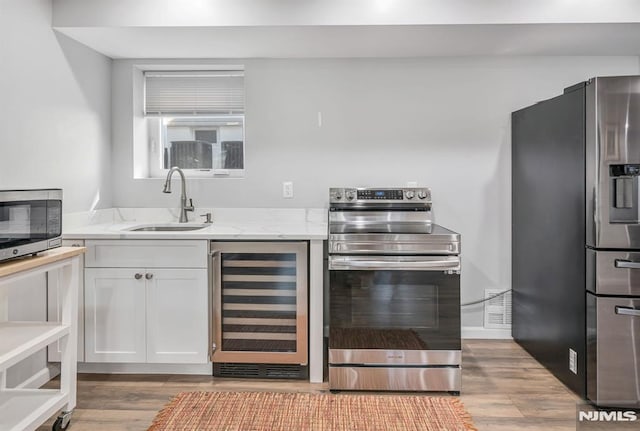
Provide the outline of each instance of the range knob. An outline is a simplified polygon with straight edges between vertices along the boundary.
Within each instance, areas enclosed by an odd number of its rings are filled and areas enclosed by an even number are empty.
[[[412,190],[407,190],[405,193],[405,197],[408,199],[413,199],[415,195],[415,192]]]
[[[342,194],[339,192],[335,194],[335,199],[337,200],[341,200],[342,198]]]
[[[425,199],[427,196],[427,194],[425,190],[420,190],[417,195],[419,199]]]
[[[347,191],[345,194],[347,199],[349,200],[353,200],[355,197],[355,192],[353,191]]]

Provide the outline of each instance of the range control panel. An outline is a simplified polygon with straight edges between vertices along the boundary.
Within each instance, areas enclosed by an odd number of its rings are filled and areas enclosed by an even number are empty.
[[[422,187],[420,188],[330,188],[330,203],[342,203],[357,202],[361,203],[370,202],[384,202],[388,203],[411,202],[431,202],[431,196],[430,189]]]
[[[380,200],[403,200],[404,198],[403,190],[401,189],[382,190],[376,189],[367,189],[363,190],[356,190],[356,198],[359,200],[367,200],[371,199]]]

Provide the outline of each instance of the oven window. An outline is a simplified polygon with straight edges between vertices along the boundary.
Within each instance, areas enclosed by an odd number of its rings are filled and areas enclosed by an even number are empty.
[[[459,275],[428,271],[337,271],[330,271],[330,349],[386,349],[409,350],[452,350],[460,348],[460,324]]]
[[[0,203],[0,247],[5,248],[13,247],[44,240],[60,235],[60,229],[61,205],[60,201],[36,200],[38,201],[21,201]],[[57,215],[56,223],[52,223],[47,216],[48,212]]]

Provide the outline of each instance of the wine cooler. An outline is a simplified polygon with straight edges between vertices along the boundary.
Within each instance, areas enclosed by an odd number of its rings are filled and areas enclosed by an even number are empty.
[[[213,374],[220,377],[294,378],[308,378],[308,255],[306,242],[222,242],[212,241],[210,245],[212,264],[212,294]]]

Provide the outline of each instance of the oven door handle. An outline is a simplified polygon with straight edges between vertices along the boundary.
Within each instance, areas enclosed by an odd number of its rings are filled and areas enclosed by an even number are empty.
[[[329,270],[397,270],[430,271],[444,271],[449,273],[460,272],[460,258],[451,256],[434,258],[401,259],[403,258],[387,259],[382,258],[376,259],[361,259],[341,256],[339,257],[329,256]]]

